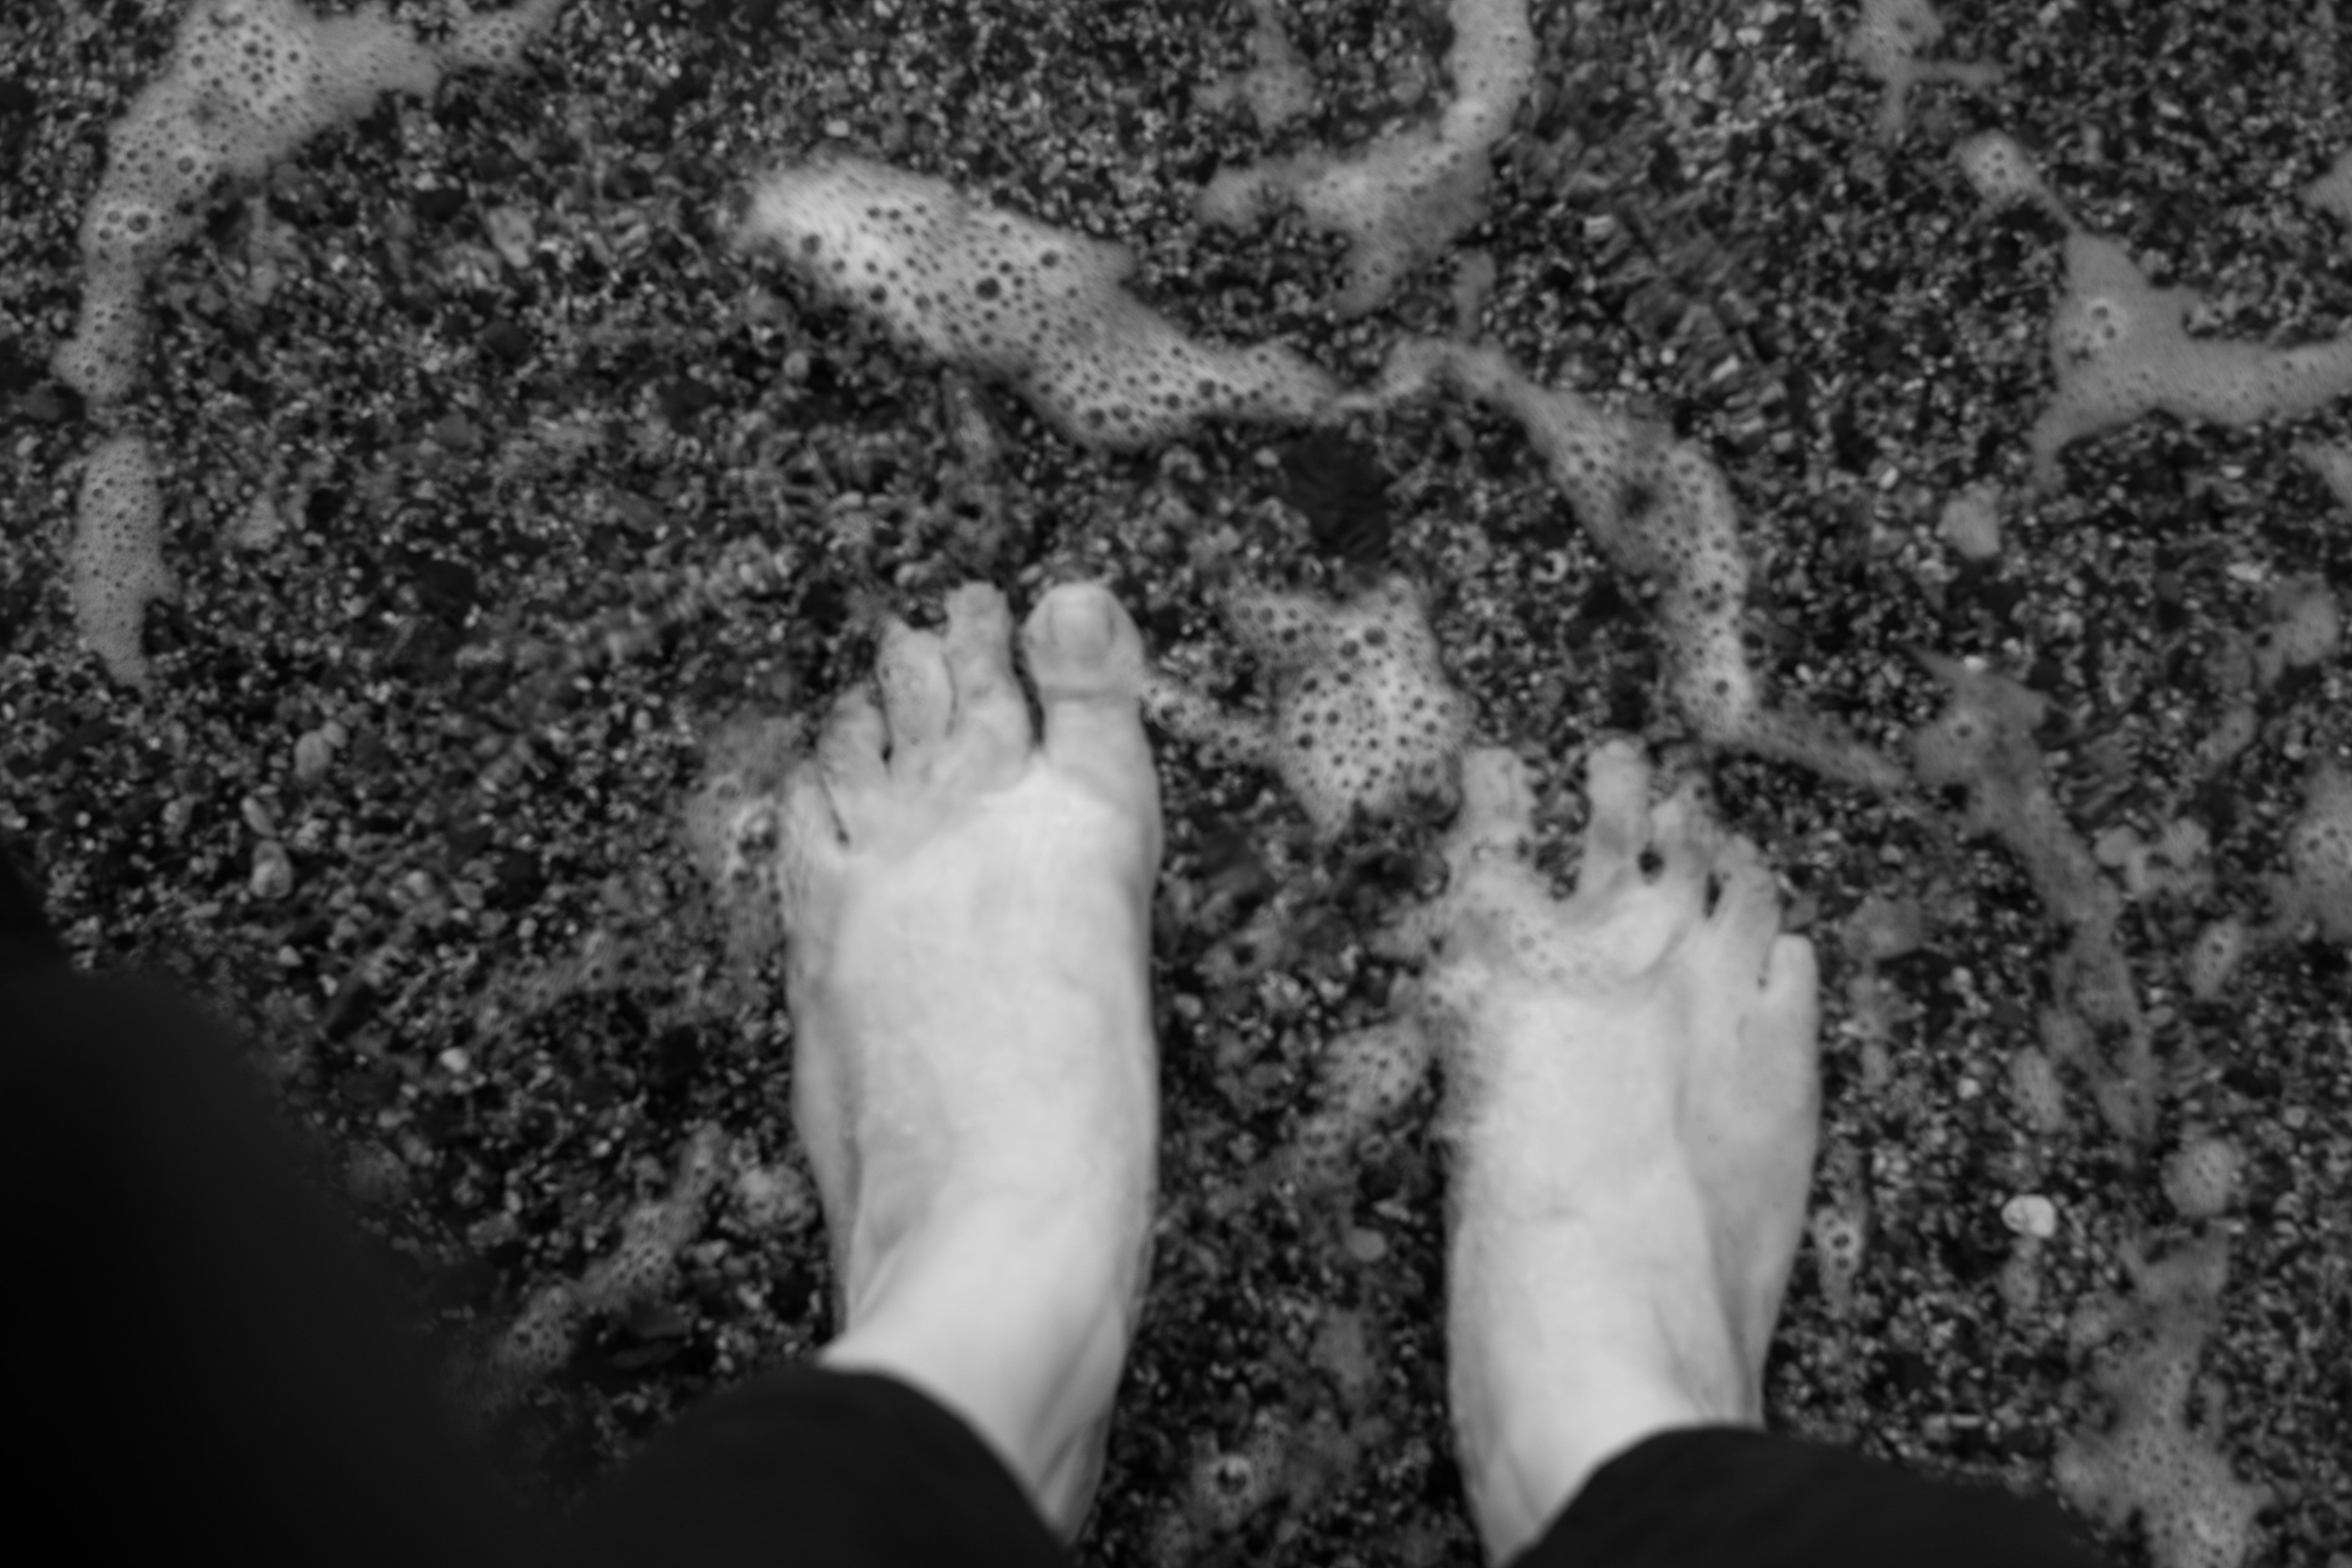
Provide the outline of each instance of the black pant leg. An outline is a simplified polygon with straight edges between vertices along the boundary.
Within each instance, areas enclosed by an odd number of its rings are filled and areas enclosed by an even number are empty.
[[[567,1542],[566,1561],[606,1568],[738,1568],[785,1564],[803,1568],[1073,1568],[1074,1560],[1050,1531],[1008,1468],[962,1419],[916,1388],[889,1376],[803,1366],[761,1375],[687,1412],[584,1508]]]
[[[292,1143],[226,1029],[159,984],[125,978],[89,979],[45,963],[0,976],[0,1151],[26,1237],[3,1319],[20,1373],[11,1409],[27,1460],[14,1470],[11,1522],[24,1539],[73,1542],[76,1561],[217,1560],[256,1568],[319,1563],[518,1568],[542,1562],[878,1568],[950,1562],[1016,1568],[1070,1568],[1071,1562],[1006,1468],[961,1419],[914,1388],[889,1377],[803,1367],[766,1374],[698,1405],[614,1478],[560,1540],[514,1513],[434,1392],[438,1381],[427,1349],[398,1328],[393,1287],[343,1215],[300,1184]]]
[[[156,983],[89,978],[44,967],[0,978],[0,1152],[26,1245],[16,1255],[4,1311],[16,1373],[9,1406],[22,1463],[13,1468],[12,1531],[74,1562],[214,1561],[245,1564],[509,1564],[533,1561],[530,1540],[436,1399],[431,1354],[396,1322],[389,1280],[341,1214],[301,1184],[291,1140],[224,1028]]]
[[[2079,1541],[2071,1520],[2049,1499],[2021,1499],[1994,1488],[1932,1481],[1838,1447],[1730,1426],[1684,1429],[1652,1436],[1600,1468],[1542,1539],[1516,1560],[1516,1568],[1878,1568],[1895,1563],[1913,1568],[2103,1568],[2102,1560]]]

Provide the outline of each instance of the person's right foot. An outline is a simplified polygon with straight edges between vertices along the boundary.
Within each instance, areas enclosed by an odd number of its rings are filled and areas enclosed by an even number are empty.
[[[1414,921],[1433,944],[1421,1004],[1445,1040],[1448,1083],[1444,1132],[1454,1150],[1449,1225],[1449,1393],[1470,1506],[1491,1561],[1500,1563],[1533,1544],[1597,1467],[1648,1436],[1679,1426],[1760,1423],[1763,1362],[1801,1232],[1819,1120],[1816,974],[1810,943],[1780,935],[1772,879],[1747,840],[1723,837],[1688,790],[1651,809],[1648,771],[1636,747],[1612,742],[1589,762],[1591,813],[1576,896],[1559,901],[1519,856],[1530,822],[1525,770],[1507,752],[1478,751],[1465,760],[1465,806],[1449,851],[1454,875],[1445,895]]]

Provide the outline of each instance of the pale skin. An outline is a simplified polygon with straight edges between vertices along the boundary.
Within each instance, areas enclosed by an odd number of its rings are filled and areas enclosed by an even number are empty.
[[[843,1330],[818,1363],[898,1377],[957,1412],[998,1454],[1061,1539],[1077,1535],[1099,1481],[1112,1404],[1148,1281],[1160,1120],[1148,967],[1150,898],[1162,845],[1158,784],[1139,710],[1144,651],[1132,620],[1098,584],[1055,587],[1027,618],[1021,643],[1044,717],[1034,731],[1013,666],[1010,611],[996,589],[971,584],[951,595],[943,635],[888,626],[870,694],[845,696],[792,784],[783,852],[789,1001],[795,1023],[795,1118],[816,1173],[843,1294]],[[1554,900],[1521,857],[1530,812],[1525,772],[1504,752],[1471,753],[1445,895],[1410,919],[1429,948],[1419,1010],[1444,1038],[1448,1067],[1449,1399],[1473,1521],[1495,1563],[1532,1546],[1599,1466],[1654,1433],[1703,1423],[1759,1424],[1763,1359],[1797,1247],[1818,1128],[1816,982],[1810,946],[1779,932],[1778,896],[1752,846],[1720,833],[1687,792],[1652,807],[1640,752],[1615,742],[1589,760],[1591,808],[1577,894]]]

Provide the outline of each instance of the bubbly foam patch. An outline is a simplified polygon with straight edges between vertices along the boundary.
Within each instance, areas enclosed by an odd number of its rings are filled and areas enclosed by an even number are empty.
[[[2117,1530],[2141,1516],[2155,1568],[2240,1568],[2255,1547],[2255,1518],[2272,1499],[2269,1488],[2240,1482],[2216,1444],[2223,1415],[2219,1390],[2209,1384],[2199,1412],[2202,1432],[2191,1428],[2189,1405],[2202,1345],[2218,1318],[2218,1298],[2227,1276],[2227,1238],[2216,1236],[2152,1265],[2126,1253],[2141,1297],[2135,1346],[2107,1358],[2093,1374],[2093,1384],[2115,1406],[2115,1420],[2106,1432],[2074,1435],[2062,1441],[2053,1461],[2053,1479],[2069,1503]]]
[[[80,492],[69,573],[78,630],[118,681],[144,688],[152,679],[140,641],[145,606],[175,592],[174,579],[162,558],[163,506],[154,451],[143,436],[121,435],[104,442],[89,458]]]
[[[1214,84],[1197,95],[1201,106],[1220,111],[1237,100],[1248,105],[1261,132],[1269,134],[1312,110],[1314,92],[1312,76],[1283,29],[1276,0],[1250,0],[1255,19],[1252,37],[1253,68],[1239,77]]]
[[[1943,37],[1944,23],[1928,0],[1864,0],[1857,24],[1845,44],[1846,56],[1885,84],[1877,127],[1882,139],[1892,142],[1903,133],[1910,89],[1923,82],[1946,79],[1974,90],[1998,84],[2001,71],[1994,66],[1919,58]]]
[[[2257,636],[2252,649],[2257,678],[2265,687],[2275,682],[2288,670],[2311,667],[2332,659],[2342,643],[2342,609],[2326,580],[2315,574],[2301,574],[2274,584],[2267,598],[2272,620]]]
[[[1348,237],[1348,281],[1335,306],[1342,317],[1358,316],[1380,305],[1405,276],[1437,255],[1481,218],[1492,179],[1487,150],[1505,135],[1534,74],[1535,43],[1524,0],[1454,0],[1449,12],[1455,36],[1445,60],[1455,92],[1439,120],[1393,133],[1345,158],[1319,149],[1265,164],[1220,171],[1202,194],[1199,209],[1203,220],[1237,227],[1255,222],[1286,200],[1296,204],[1312,226]]]
[[[992,373],[1010,382],[1041,415],[1075,441],[1098,447],[1129,448],[1175,439],[1202,419],[1218,416],[1292,422],[1307,417],[1337,392],[1329,376],[1278,344],[1236,348],[1197,343],[1125,291],[1135,263],[1128,248],[971,203],[943,180],[850,158],[775,171],[757,184],[737,244],[772,246],[810,281],[938,358]]]
[[[1421,591],[1402,577],[1392,577],[1376,590],[1342,605],[1303,595],[1267,592],[1236,594],[1227,609],[1236,637],[1271,668],[1275,690],[1271,745],[1275,764],[1326,840],[1339,835],[1358,805],[1371,816],[1393,812],[1412,794],[1451,795],[1454,769],[1469,728],[1469,704],[1445,679],[1435,640],[1427,624]]]
[[[1345,1173],[1347,1156],[1377,1121],[1408,1100],[1427,1073],[1432,1053],[1430,1039],[1413,1020],[1399,1017],[1340,1037],[1326,1047],[1317,1109],[1303,1120],[1293,1149],[1305,1174],[1322,1182],[1335,1181]]]
[[[2126,1037],[2123,1059],[2100,1086],[2101,1107],[2118,1133],[2142,1139],[2154,1132],[2156,1079],[2153,1037],[2116,933],[2124,900],[2061,813],[2032,734],[2046,713],[2046,700],[2013,680],[1943,656],[1923,653],[1921,661],[1952,693],[1945,712],[1914,734],[1912,750],[1916,780],[1928,790],[1957,786],[1967,792],[1967,826],[2002,842],[2022,861],[2037,895],[2071,938],[2053,975],[2053,991],[2063,1006],[2093,1028],[2115,1028]]]
[[[2306,186],[2303,194],[2309,205],[2333,215],[2348,229],[2352,229],[2352,150],[2347,150],[2338,157],[2326,174]]]
[[[2237,1198],[2242,1186],[2244,1157],[2228,1140],[2207,1135],[2191,1141],[2179,1149],[2167,1163],[2163,1176],[2164,1191],[2179,1214],[2188,1219],[2211,1219],[2222,1214]]]
[[[2314,921],[2330,942],[2352,942],[2352,777],[2332,765],[2321,769],[2312,780],[2304,809],[2288,832],[2285,847],[2290,877],[2279,889],[2284,921]]]
[[[2311,443],[2297,447],[2295,455],[2315,471],[2346,512],[2352,512],[2352,445]]]
[[[729,1141],[717,1126],[704,1123],[689,1135],[667,1195],[635,1206],[624,1219],[620,1239],[611,1253],[594,1262],[576,1279],[559,1280],[535,1292],[511,1326],[490,1345],[482,1366],[460,1369],[461,1378],[470,1373],[472,1386],[460,1390],[479,1414],[490,1414],[512,1401],[528,1384],[562,1368],[572,1355],[581,1329],[590,1316],[618,1313],[655,1298],[669,1285],[678,1254],[700,1229],[706,1203],[728,1166]]]
[[[139,92],[110,133],[106,171],[81,224],[83,286],[76,332],[54,355],[53,371],[104,414],[133,390],[147,334],[146,294],[150,274],[171,251],[197,234],[205,196],[222,178],[257,178],[311,135],[364,111],[387,91],[429,92],[446,68],[513,65],[529,36],[554,16],[563,0],[529,0],[507,12],[461,17],[446,45],[428,47],[373,4],[345,16],[320,19],[291,0],[195,0],[183,18],[163,73]],[[79,626],[118,680],[144,685],[150,675],[137,646],[144,604],[173,591],[160,555],[161,515],[151,449],[135,437],[115,437],[91,458],[68,566]]]
[[[1695,444],[1675,440],[1664,428],[1611,412],[1570,390],[1540,387],[1528,381],[1499,350],[1442,340],[1405,340],[1393,351],[1376,388],[1342,397],[1335,408],[1380,407],[1412,396],[1440,378],[1517,417],[1544,457],[1587,531],[1618,571],[1660,584],[1659,616],[1676,703],[1706,740],[1807,766],[1825,775],[1881,791],[1899,785],[1900,770],[1816,714],[1767,707],[1741,639],[1749,573],[1734,502],[1721,472]]]
[[[2191,338],[2183,318],[2202,298],[2191,289],[2154,289],[2116,241],[2080,232],[2067,239],[2068,291],[2052,323],[2050,342],[2058,390],[2031,435],[2035,480],[2045,487],[2056,480],[2059,452],[2074,441],[2126,425],[2157,410],[2182,420],[2242,426],[2268,418],[2309,415],[2352,390],[2352,333],[2324,342],[2278,350],[2242,341]]]
[[[166,254],[196,234],[205,196],[221,177],[257,178],[310,136],[365,111],[386,91],[429,93],[447,68],[514,65],[528,37],[554,16],[563,0],[530,0],[508,12],[462,17],[446,46],[425,45],[373,4],[345,16],[320,19],[293,0],[196,0],[182,20],[164,72],[140,92],[110,132],[106,174],[84,216],[80,242],[87,279],[77,333],[56,356],[56,374],[95,403],[120,400],[133,385],[144,329],[144,279]]]
[[[2000,132],[1987,132],[1962,141],[1955,149],[1955,160],[1978,194],[1995,210],[2027,202],[2042,206],[2071,229],[2076,226],[2073,218],[2043,182],[2029,153],[2015,141]]]

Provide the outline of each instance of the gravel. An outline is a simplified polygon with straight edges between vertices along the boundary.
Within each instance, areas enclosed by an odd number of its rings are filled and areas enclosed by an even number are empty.
[[[1501,150],[1468,289],[1441,259],[1367,315],[1339,320],[1343,247],[1291,218],[1213,229],[1191,206],[1217,168],[1370,137],[1435,107],[1446,38],[1409,5],[1300,0],[1283,12],[1319,89],[1311,113],[1262,135],[1244,93],[1202,105],[1251,64],[1252,8],[1201,2],[1092,7],[952,0],[576,0],[513,78],[461,77],[322,136],[208,222],[155,280],[156,340],[125,413],[156,443],[177,597],[147,612],[148,690],[118,686],[77,640],[63,562],[93,417],[45,368],[74,324],[77,229],[113,120],[163,59],[177,4],[11,7],[1,26],[0,528],[0,835],[37,872],[78,961],[162,968],[251,1029],[257,1057],[403,1265],[506,1454],[570,1498],[689,1401],[831,1333],[828,1262],[793,1137],[776,956],[698,863],[685,809],[730,734],[820,705],[867,667],[879,611],[931,618],[955,583],[987,574],[1025,607],[1064,575],[1108,577],[1165,667],[1226,704],[1263,710],[1271,690],[1220,613],[1226,583],[1341,597],[1378,562],[1409,571],[1475,729],[1535,763],[1543,868],[1570,873],[1583,755],[1609,730],[1639,729],[1675,769],[1707,763],[1665,699],[1640,584],[1612,578],[1517,425],[1444,395],[1353,420],[1347,462],[1276,429],[1211,425],[1168,451],[1087,455],[1012,396],[908,353],[720,237],[753,174],[826,147],[941,176],[978,199],[1133,247],[1137,297],[1204,338],[1285,343],[1349,383],[1465,309],[1527,374],[1622,402],[1706,447],[1728,477],[1751,552],[1754,658],[1769,681],[1897,758],[1947,698],[1910,649],[1979,657],[2049,703],[2036,737],[2060,815],[2081,840],[2201,826],[2207,868],[2126,904],[2117,927],[2163,1073],[2152,1147],[2117,1141],[2043,1017],[2067,939],[2008,849],[1958,834],[1956,800],[1908,806],[1750,758],[1712,760],[1717,802],[1779,866],[1823,954],[1827,1128],[1816,1200],[1840,1246],[1836,1292],[1801,1259],[1768,1380],[1771,1423],[1942,1475],[2048,1489],[2055,1452],[2097,1453],[2134,1322],[2135,1258],[2226,1237],[2226,1272],[2196,1364],[2223,1397],[2191,1424],[2240,1482],[2272,1489],[2245,1563],[2319,1564],[2352,1540],[2352,1047],[2340,943],[2283,939],[2254,949],[2209,1001],[2188,989],[2197,933],[2226,918],[2259,928],[2311,774],[2352,743],[2340,658],[2255,692],[2252,741],[2215,768],[2198,751],[2234,693],[2211,670],[2292,578],[2352,588],[2345,508],[2297,448],[2352,439],[2352,407],[2222,429],[2153,416],[2070,447],[2049,493],[2023,498],[2064,259],[2046,215],[1985,209],[1951,151],[1985,130],[2014,136],[2079,221],[2126,244],[2155,286],[2205,293],[2216,332],[2282,345],[2334,336],[2352,319],[2352,245],[2295,194],[2352,144],[2352,42],[2321,37],[2302,0],[1949,0],[1944,52],[2005,67],[1997,85],[1916,84],[1902,139],[1879,141],[1880,89],[1839,47],[1853,12],[1768,0],[1536,6],[1539,86]],[[1442,1169],[1425,1091],[1378,1121],[1334,1192],[1268,1178],[1314,1109],[1320,1045],[1382,1020],[1396,969],[1366,939],[1444,825],[1433,805],[1323,841],[1271,773],[1160,737],[1170,848],[1156,961],[1167,1103],[1159,1266],[1084,1554],[1119,1566],[1191,1552],[1316,1564],[1475,1563],[1444,1410]],[[1838,937],[1871,896],[1919,907],[1917,945],[1879,962]],[[2169,1156],[2226,1146],[2231,1173],[2181,1215],[2166,1194]],[[1386,496],[1372,525],[1346,527],[1319,484],[1362,500],[1368,468]],[[656,1238],[626,1292],[598,1285]]]

